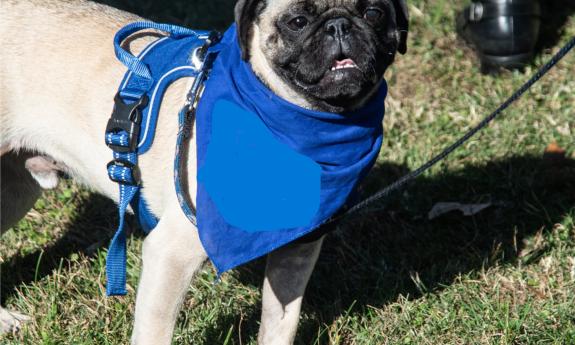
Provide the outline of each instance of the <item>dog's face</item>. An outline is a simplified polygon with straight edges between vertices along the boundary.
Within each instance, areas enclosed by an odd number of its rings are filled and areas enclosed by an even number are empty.
[[[362,105],[375,91],[387,67],[393,62],[396,52],[405,53],[408,23],[408,16],[405,0],[240,0],[236,6],[236,21],[243,58],[251,62],[254,70],[263,82],[275,91],[286,87],[290,89],[290,94],[304,98],[313,108],[335,112],[351,110]]]

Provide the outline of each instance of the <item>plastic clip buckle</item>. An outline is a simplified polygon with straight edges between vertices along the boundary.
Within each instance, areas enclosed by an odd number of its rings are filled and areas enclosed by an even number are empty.
[[[110,171],[110,166],[115,166],[119,168],[127,168],[130,172],[130,183],[124,179],[116,177],[108,173],[110,179],[114,182],[121,184],[132,186],[136,186],[140,185],[141,179],[141,175],[138,166],[130,162],[125,160],[116,159],[111,161],[107,164],[107,170]]]
[[[106,129],[106,133],[114,133],[124,131],[128,134],[128,141],[127,146],[106,143],[113,151],[122,153],[133,152],[136,150],[139,137],[140,127],[140,123],[142,119],[141,110],[147,106],[148,102],[148,97],[144,95],[134,102],[127,104],[125,103],[118,92],[114,98],[114,108],[111,117],[108,121]]]

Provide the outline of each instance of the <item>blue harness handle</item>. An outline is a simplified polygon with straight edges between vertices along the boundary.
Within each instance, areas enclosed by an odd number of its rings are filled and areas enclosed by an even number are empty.
[[[170,36],[175,38],[191,36],[199,36],[194,30],[174,25],[142,21],[129,24],[117,32],[114,38],[114,46],[115,54],[119,61],[123,63],[128,69],[138,76],[146,80],[150,80],[150,85],[153,79],[148,66],[132,54],[121,47],[122,42],[130,36],[139,31],[150,29],[154,29],[168,33]]]

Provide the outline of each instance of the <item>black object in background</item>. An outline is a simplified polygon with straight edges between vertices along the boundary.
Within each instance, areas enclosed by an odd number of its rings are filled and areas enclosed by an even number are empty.
[[[457,33],[476,50],[482,65],[482,72],[486,73],[501,67],[511,69],[521,68],[530,63],[535,53],[540,31],[542,19],[542,9],[539,0],[475,0],[457,15]]]

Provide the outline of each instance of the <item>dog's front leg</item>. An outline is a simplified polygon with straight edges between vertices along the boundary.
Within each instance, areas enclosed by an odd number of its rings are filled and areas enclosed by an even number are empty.
[[[169,211],[164,214],[156,228],[148,235],[143,246],[143,268],[137,294],[135,322],[132,340],[133,345],[156,345],[171,344],[171,340],[175,323],[180,306],[194,273],[198,270],[207,257],[200,241],[196,228],[184,217],[177,203],[168,207]]]
[[[268,255],[263,291],[262,318],[258,338],[258,345],[269,345],[292,344],[296,333],[303,295],[319,254],[323,238],[314,242],[301,244],[297,243],[288,245],[275,251]]]

